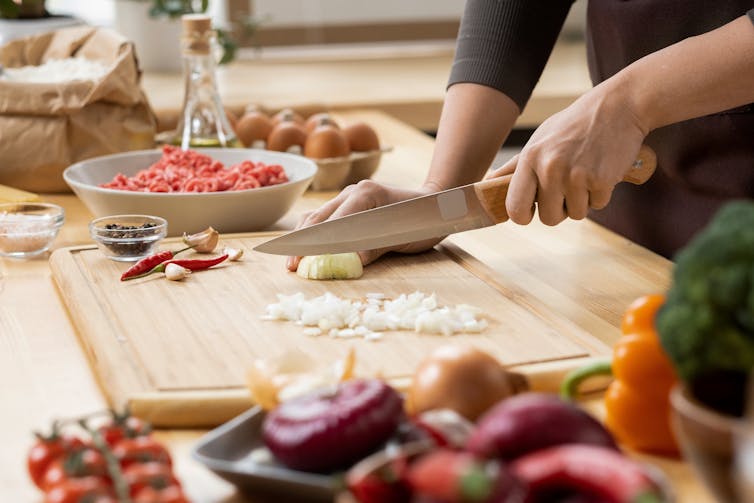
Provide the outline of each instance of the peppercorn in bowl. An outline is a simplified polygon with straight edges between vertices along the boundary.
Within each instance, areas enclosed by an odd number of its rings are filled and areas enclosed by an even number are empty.
[[[98,218],[89,223],[89,229],[91,237],[97,244],[100,250],[109,258],[116,261],[135,261],[152,254],[156,251],[158,243],[167,235],[167,221],[160,217],[145,215],[116,215]]]
[[[123,214],[141,214],[158,216],[168,221],[168,235],[179,236],[185,233],[193,233],[211,226],[222,233],[257,231],[267,229],[286,214],[311,183],[318,167],[312,160],[292,154],[255,149],[196,149],[182,150],[178,147],[166,145],[159,149],[129,152],[88,159],[75,164],[66,169],[63,175],[64,179],[95,217]]]

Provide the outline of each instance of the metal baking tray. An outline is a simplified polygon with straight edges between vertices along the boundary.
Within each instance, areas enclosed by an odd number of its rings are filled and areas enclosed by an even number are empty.
[[[234,484],[243,492],[281,498],[275,501],[333,501],[342,487],[343,473],[327,474],[320,474],[291,470],[271,460],[260,462],[255,454],[258,449],[264,446],[261,434],[261,427],[265,414],[261,408],[255,407],[207,433],[197,442],[192,451],[192,456],[216,474]]]

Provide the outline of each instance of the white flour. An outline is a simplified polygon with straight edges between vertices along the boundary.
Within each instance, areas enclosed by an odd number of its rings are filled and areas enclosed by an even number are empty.
[[[15,68],[4,68],[0,75],[0,79],[16,82],[39,83],[53,83],[80,80],[98,80],[108,71],[108,67],[100,62],[81,58],[52,59],[39,66],[27,66]]]

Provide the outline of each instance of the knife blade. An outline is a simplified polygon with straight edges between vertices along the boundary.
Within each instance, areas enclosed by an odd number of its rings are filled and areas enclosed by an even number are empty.
[[[302,256],[370,250],[446,236],[455,233],[489,226],[506,221],[508,217],[505,207],[505,198],[512,173],[459,187],[387,205],[326,221],[290,232],[256,246],[253,250],[266,253],[294,256]],[[635,184],[642,184],[652,176],[656,166],[656,157],[651,148],[643,145],[636,160],[622,180]]]

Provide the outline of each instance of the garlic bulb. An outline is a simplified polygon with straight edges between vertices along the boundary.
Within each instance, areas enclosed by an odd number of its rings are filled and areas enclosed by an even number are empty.
[[[361,277],[363,273],[363,267],[359,255],[353,251],[352,253],[330,254],[303,257],[300,262],[297,269],[297,274],[302,277],[308,279],[324,280],[335,279],[355,279]]]

